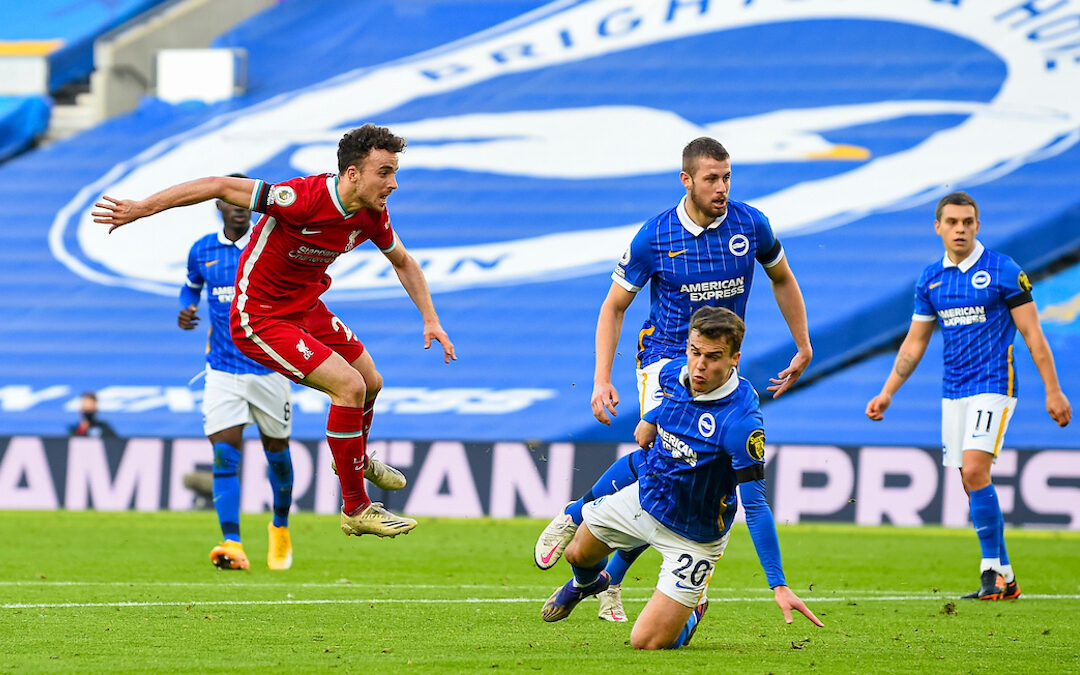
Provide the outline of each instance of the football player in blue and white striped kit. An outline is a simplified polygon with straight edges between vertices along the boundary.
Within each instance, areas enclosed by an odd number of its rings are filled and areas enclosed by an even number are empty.
[[[693,315],[684,356],[668,362],[659,373],[660,404],[647,411],[635,430],[635,439],[644,450],[639,480],[613,494],[596,499],[584,507],[584,520],[564,554],[575,576],[555,592],[544,604],[541,618],[550,622],[565,619],[583,598],[604,591],[611,582],[605,559],[614,550],[634,550],[648,544],[656,548],[663,558],[656,590],[632,628],[631,645],[639,650],[683,647],[692,637],[709,602],[700,600],[717,561],[723,554],[741,495],[751,536],[768,582],[788,624],[794,608],[820,627],[822,623],[786,585],[774,521],[765,496],[763,423],[756,390],[736,372],[745,327],[738,315],[725,308],[703,307]]]
[[[268,474],[273,494],[274,519],[268,524],[269,542],[267,564],[270,569],[289,569],[292,561],[292,549],[288,526],[288,518],[292,503],[293,469],[289,446],[291,426],[291,390],[287,378],[256,363],[241,353],[232,341],[229,323],[229,316],[239,258],[250,237],[251,214],[249,210],[218,200],[217,205],[223,221],[223,230],[201,237],[189,251],[187,282],[181,289],[178,325],[185,330],[194,330],[199,320],[197,309],[203,288],[207,289],[210,324],[206,362],[206,378],[202,408],[205,433],[212,445],[214,454],[213,483],[214,502],[224,540],[211,550],[210,559],[219,569],[249,569],[250,564],[242,545],[239,525],[241,486],[238,474],[244,427],[254,422],[258,425],[268,465]]]
[[[770,280],[779,307],[795,343],[798,352],[767,388],[777,397],[791,387],[810,363],[812,353],[803,298],[795,277],[765,214],[750,205],[729,199],[732,161],[724,146],[713,138],[704,137],[693,140],[683,149],[680,179],[687,192],[678,204],[646,222],[636,234],[612,274],[613,281],[597,320],[594,386],[590,405],[597,420],[608,425],[620,398],[611,380],[613,361],[626,310],[643,287],[650,285],[650,313],[638,333],[637,384],[641,416],[657,403],[657,379],[662,366],[683,353],[691,315],[702,306],[724,306],[743,318],[757,263],[761,265]],[[534,547],[534,561],[542,570],[554,566],[580,521],[583,504],[637,480],[640,457],[635,453],[616,461],[577,502],[572,503],[547,526]],[[627,551],[612,558],[612,587],[600,597],[600,618],[611,621],[627,621],[620,597],[621,580],[636,554]]]
[[[1060,426],[1065,427],[1071,419],[1071,407],[1059,384],[1052,352],[1042,331],[1027,276],[1009,256],[985,249],[976,238],[980,225],[977,203],[967,193],[957,191],[942,198],[937,205],[934,228],[945,244],[945,257],[926,268],[916,284],[914,316],[909,330],[881,392],[867,404],[866,415],[872,420],[881,420],[894,395],[913,372],[925,352],[936,322],[941,326],[944,343],[944,367],[942,413],[943,466],[959,468],[964,489],[969,496],[970,516],[981,546],[980,589],[963,597],[990,600],[1019,598],[1020,592],[1005,546],[1003,514],[991,478],[991,468],[1001,448],[1007,427],[1017,404],[1018,388],[1013,367],[1013,343],[1017,329],[1021,333],[1044,383],[1047,413]]]

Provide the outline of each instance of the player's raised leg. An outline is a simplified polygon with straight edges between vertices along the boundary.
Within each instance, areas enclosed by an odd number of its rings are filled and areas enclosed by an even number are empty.
[[[213,447],[213,486],[214,504],[224,540],[210,551],[210,560],[217,568],[229,570],[249,569],[250,565],[242,546],[239,521],[241,488],[238,470],[240,464],[243,424],[209,434],[208,438]]]
[[[568,545],[573,539],[578,526],[582,523],[582,507],[600,497],[609,495],[637,481],[637,462],[640,449],[616,460],[581,498],[567,505],[562,513],[555,516],[542,532],[534,547],[534,562],[541,569],[549,569],[555,565]]]
[[[417,521],[388,512],[380,503],[373,503],[368,496],[364,482],[364,472],[367,462],[364,431],[364,407],[367,389],[366,378],[377,382],[378,375],[369,356],[363,354],[351,364],[335,351],[302,380],[302,384],[324,391],[330,395],[331,403],[327,424],[327,440],[337,468],[343,500],[341,523],[342,531],[352,535],[373,534],[392,537],[409,531],[416,526]]]

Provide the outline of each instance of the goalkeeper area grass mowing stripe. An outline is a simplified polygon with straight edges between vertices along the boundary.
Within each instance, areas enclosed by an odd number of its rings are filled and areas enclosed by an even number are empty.
[[[422,519],[413,533],[393,539],[343,537],[336,518],[299,513],[292,517],[293,568],[283,572],[265,568],[268,516],[243,516],[244,548],[252,563],[250,571],[219,571],[207,558],[219,535],[213,512],[168,513],[0,512],[0,672],[316,672],[404,673],[506,671],[566,673],[641,672],[839,673],[916,672],[1076,672],[1080,662],[1080,532],[1008,530],[1006,542],[1024,595],[1016,601],[983,602],[958,599],[978,586],[979,548],[973,530],[808,525],[779,527],[788,584],[826,624],[818,629],[798,614],[788,626],[773,601],[744,525],[738,525],[709,586],[710,607],[689,647],[669,652],[638,653],[628,647],[631,625],[598,621],[596,600],[585,600],[566,621],[548,625],[540,619],[541,604],[571,574],[564,561],[545,572],[532,565],[532,545],[546,521]],[[653,591],[660,557],[650,550],[631,568],[622,593],[632,623]]]

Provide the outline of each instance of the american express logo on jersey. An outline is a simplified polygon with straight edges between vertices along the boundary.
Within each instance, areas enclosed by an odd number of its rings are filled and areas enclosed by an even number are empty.
[[[691,467],[696,466],[698,460],[696,451],[675,435],[665,430],[658,425],[657,429],[664,449],[669,452],[672,458],[679,459],[686,461]]]
[[[235,293],[235,288],[232,284],[227,286],[216,286],[211,289],[211,292],[218,302],[223,303],[231,303]]]
[[[938,310],[938,314],[944,327],[948,327],[960,325],[969,325],[979,323],[985,323],[987,319],[985,307],[981,305],[951,308]]]
[[[683,284],[680,289],[682,293],[688,293],[690,302],[701,302],[716,299],[730,298],[746,292],[745,276],[735,278],[688,284]]]

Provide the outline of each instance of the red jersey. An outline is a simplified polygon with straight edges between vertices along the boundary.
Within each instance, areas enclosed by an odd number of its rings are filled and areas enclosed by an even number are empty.
[[[257,179],[249,206],[251,210],[264,214],[252,231],[251,240],[239,260],[236,283],[235,307],[239,312],[259,316],[284,316],[309,310],[332,284],[326,269],[337,257],[369,239],[385,253],[395,248],[396,240],[387,212],[364,209],[350,213],[342,206],[337,191],[337,177],[334,173],[295,178],[272,186]]]

